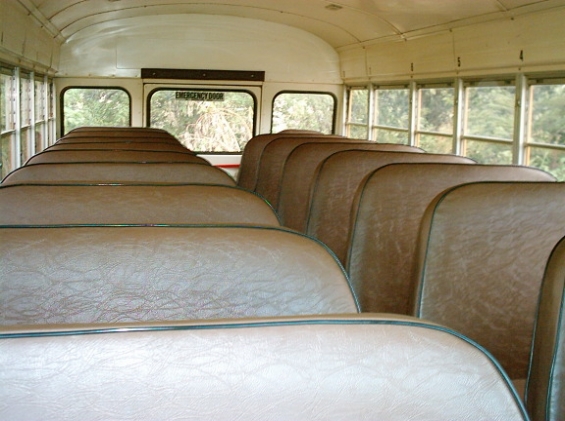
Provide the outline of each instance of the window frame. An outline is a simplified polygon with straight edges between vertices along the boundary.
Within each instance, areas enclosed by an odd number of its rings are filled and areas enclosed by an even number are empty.
[[[235,92],[248,94],[251,98],[253,103],[252,136],[256,133],[259,115],[259,108],[256,93],[251,90],[250,87],[244,86],[231,85],[226,89],[224,85],[220,85],[216,86],[210,85],[201,86],[192,84],[186,85],[176,84],[160,84],[153,86],[155,84],[144,84],[152,86],[147,93],[146,97],[146,114],[145,123],[147,127],[151,127],[151,100],[154,94],[160,91],[187,91],[210,92]],[[210,155],[238,155],[242,153],[242,151],[205,151],[195,150],[196,153]]]
[[[70,85],[61,90],[59,97],[60,132],[62,137],[67,133],[65,130],[65,113],[64,115],[65,103],[64,98],[67,91],[74,89],[79,89],[86,90],[90,89],[95,90],[118,90],[126,93],[128,100],[128,126],[124,127],[132,127],[132,97],[129,91],[125,88],[120,86],[110,85],[99,86],[93,85]]]
[[[324,91],[298,90],[281,90],[276,93],[273,97],[271,105],[271,118],[270,122],[271,132],[272,134],[274,131],[274,117],[275,105],[277,98],[284,94],[311,95],[326,95],[330,97],[333,102],[333,106],[331,120],[331,125],[330,134],[336,134],[336,125],[337,109],[338,101],[336,96],[332,92]],[[312,130],[310,129],[304,129],[307,130]]]

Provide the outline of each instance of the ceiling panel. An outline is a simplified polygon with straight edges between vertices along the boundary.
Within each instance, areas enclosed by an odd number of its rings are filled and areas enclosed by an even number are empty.
[[[465,23],[489,20],[529,8],[548,9],[555,7],[565,7],[565,0],[334,0],[211,0],[205,1],[185,0],[58,0],[17,0],[49,29],[65,41],[85,28],[100,24],[105,27],[117,29],[108,22],[129,17],[186,14],[206,14],[244,17],[280,23],[305,30],[323,39],[335,48],[374,41],[391,36],[406,37],[416,31],[432,33],[436,30],[465,25]]]

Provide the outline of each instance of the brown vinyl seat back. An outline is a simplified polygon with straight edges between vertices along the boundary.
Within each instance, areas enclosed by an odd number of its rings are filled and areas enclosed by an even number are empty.
[[[191,153],[164,151],[119,150],[91,149],[93,150],[62,150],[44,151],[37,154],[28,159],[25,165],[40,163],[55,163],[74,162],[78,163],[87,162],[187,162],[209,164],[209,162],[202,158]]]
[[[454,187],[438,195],[428,207],[422,220],[414,276],[416,282],[414,314],[419,317],[449,326],[485,346],[498,360],[512,379],[521,384],[526,378],[537,304],[544,268],[553,247],[565,234],[565,183],[545,182],[478,182]]]
[[[411,314],[410,304],[413,296],[412,270],[415,263],[416,244],[421,220],[428,205],[436,196],[446,189],[460,184],[478,181],[500,180],[505,181],[555,181],[554,177],[540,170],[529,167],[492,165],[475,165],[432,163],[390,164],[377,170],[367,177],[358,191],[354,206],[357,211],[353,218],[346,268],[359,299],[362,311],[407,314]]]
[[[311,421],[412,420],[426,421],[449,420],[528,420],[527,414],[506,376],[488,353],[456,332],[421,321],[374,315],[270,318],[219,321],[142,324],[94,325],[6,328],[0,330],[0,353],[4,369],[0,371],[0,417],[4,419],[59,421],[82,419],[114,419],[142,421],[160,419],[221,420],[307,420]]]
[[[318,167],[313,186],[310,210],[307,220],[306,233],[322,241],[334,251],[343,264],[346,259],[351,227],[351,215],[356,212],[353,208],[356,192],[366,176],[379,168],[392,163],[407,162],[430,162],[463,163],[475,164],[473,160],[461,156],[404,152],[363,151],[351,150],[334,153],[323,161]]]
[[[313,136],[287,136],[271,140],[264,148],[259,163],[259,167],[257,173],[257,179],[255,191],[267,199],[276,210],[278,208],[279,196],[285,163],[289,155],[293,149],[302,144],[309,143],[325,143],[335,141],[351,143],[359,141],[342,137],[333,137],[320,135],[319,137]]]
[[[57,140],[55,144],[58,145],[85,143],[93,145],[103,142],[122,143],[129,143],[133,142],[138,143],[151,144],[156,142],[161,143],[165,143],[172,146],[180,146],[185,147],[176,138],[167,136],[147,136],[125,135],[111,136],[104,134],[77,134],[75,135],[67,135]]]
[[[525,402],[533,421],[554,421],[563,420],[565,416],[565,236],[553,250],[546,266],[543,278],[534,333],[529,372],[526,384]]]
[[[102,226],[0,227],[0,261],[0,325],[25,325],[187,320],[340,313],[357,313],[358,307],[343,268],[324,245],[299,233],[277,227],[197,225],[191,226]]]
[[[56,163],[28,164],[17,169],[8,174],[2,181],[2,185],[29,183],[56,184],[61,183],[184,183],[217,184],[235,186],[235,180],[222,170],[205,163],[180,162],[160,163],[156,162],[146,163],[134,162],[130,163],[122,162],[85,162],[83,163]]]
[[[252,192],[232,186],[195,184],[123,185],[114,184],[108,185],[19,185],[0,186],[0,225],[42,225],[105,224],[109,225],[130,224],[247,224],[280,226],[278,216],[267,202]]]
[[[294,148],[288,156],[285,163],[281,183],[277,210],[283,225],[301,232],[306,232],[306,220],[309,210],[312,192],[312,185],[317,168],[320,163],[334,153],[346,150],[369,150],[411,152],[423,152],[420,148],[399,144],[386,144],[366,141],[340,142],[312,143],[304,143]]]
[[[256,187],[257,179],[261,156],[266,145],[275,139],[290,136],[294,137],[299,136],[321,136],[322,134],[317,132],[296,130],[290,130],[278,133],[270,134],[262,134],[252,137],[246,144],[242,153],[237,182],[239,186],[253,191]]]
[[[108,139],[102,139],[97,142],[70,142],[56,143],[46,149],[46,151],[63,150],[97,150],[101,149],[116,150],[130,150],[154,152],[163,151],[178,152],[194,154],[194,152],[182,145],[168,142],[156,141],[152,142],[134,141],[122,142],[108,141]]]
[[[66,133],[62,138],[63,139],[78,137],[102,137],[123,138],[130,137],[151,138],[172,139],[178,141],[173,135],[163,129],[144,127],[121,127],[87,126],[83,126],[74,129]]]

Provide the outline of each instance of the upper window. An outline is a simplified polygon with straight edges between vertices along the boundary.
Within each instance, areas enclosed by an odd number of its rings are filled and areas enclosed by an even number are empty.
[[[526,141],[527,147],[527,164],[542,169],[551,173],[560,181],[565,181],[565,84],[537,84],[530,86],[529,97],[528,133]]]
[[[416,144],[426,151],[432,153],[451,153],[453,146],[453,124],[454,102],[454,91],[452,87],[437,85],[439,86],[423,86],[418,88],[418,105],[417,109],[418,113],[416,136],[417,139]]]
[[[465,155],[483,164],[512,164],[512,148],[514,121],[515,87],[504,84],[489,83],[483,86],[468,85],[465,90],[466,100],[466,116],[464,130]]]
[[[64,90],[62,99],[63,127],[62,134],[66,133],[75,128],[83,126],[130,126],[131,122],[131,113],[130,98],[127,92],[120,88],[93,88],[89,87],[83,88],[74,87]]]
[[[369,90],[364,87],[362,88],[351,88],[348,93],[348,109],[346,125],[346,136],[361,139],[367,139],[368,137],[369,96]]]
[[[253,136],[254,130],[256,104],[255,97],[247,91],[205,90],[177,89],[160,89],[153,92],[150,97],[149,126],[164,129],[176,137],[188,148],[194,151],[205,152],[241,152],[249,139]]]
[[[375,90],[374,99],[374,111],[375,113],[372,139],[381,143],[394,143],[409,144],[409,115],[410,105],[409,96],[410,90],[407,88],[394,89],[396,88],[379,88]]]
[[[336,100],[334,96],[328,93],[292,92],[282,92],[275,97],[273,106],[272,129],[273,133],[288,129],[293,129],[312,130],[327,134],[333,133],[335,116]]]

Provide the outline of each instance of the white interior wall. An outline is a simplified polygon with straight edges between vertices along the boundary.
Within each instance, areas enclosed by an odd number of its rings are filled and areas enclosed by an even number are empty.
[[[96,25],[79,32],[62,46],[58,76],[71,77],[95,76],[114,77],[140,77],[140,68],[171,68],[239,70],[262,70],[266,72],[266,82],[340,83],[338,54],[330,45],[310,33],[284,25],[237,17],[187,14],[183,15],[141,16]]]

